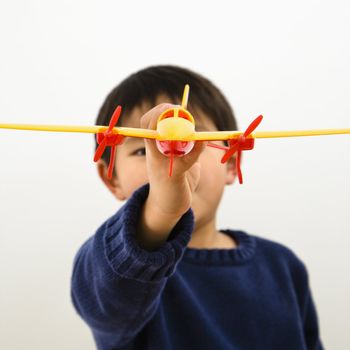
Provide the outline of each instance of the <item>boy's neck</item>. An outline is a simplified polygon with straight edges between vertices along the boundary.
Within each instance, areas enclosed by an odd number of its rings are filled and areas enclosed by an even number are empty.
[[[188,245],[189,248],[206,249],[232,249],[237,247],[235,240],[230,236],[224,233],[217,231],[216,226],[215,218],[211,220],[202,224],[197,223],[191,237],[190,241]]]

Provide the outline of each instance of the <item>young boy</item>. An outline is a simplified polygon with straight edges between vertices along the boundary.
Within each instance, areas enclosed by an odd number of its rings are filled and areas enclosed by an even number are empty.
[[[265,239],[234,230],[217,230],[215,221],[217,209],[225,186],[233,183],[236,176],[234,158],[224,165],[219,162],[224,152],[198,142],[188,155],[175,159],[172,177],[168,176],[169,159],[158,151],[153,140],[129,138],[117,150],[113,179],[107,177],[108,150],[97,165],[100,178],[118,200],[127,200],[123,207],[103,224],[81,248],[75,260],[72,281],[72,300],[78,312],[92,330],[98,349],[248,349],[280,350],[321,349],[316,313],[309,287],[307,273],[303,264],[288,248]],[[185,84],[189,84],[191,88],[188,110],[196,117],[196,131],[233,130],[237,129],[232,110],[223,95],[210,81],[192,71],[172,66],[155,66],[140,71],[127,78],[108,95],[100,111],[96,124],[107,125],[116,105],[123,105],[123,113],[118,125],[155,129],[158,116],[165,110],[180,102],[179,98]]]

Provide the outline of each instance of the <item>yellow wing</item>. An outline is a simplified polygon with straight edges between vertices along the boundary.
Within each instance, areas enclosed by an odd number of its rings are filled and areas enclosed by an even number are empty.
[[[256,138],[272,138],[293,137],[310,136],[327,135],[346,134],[350,134],[350,128],[343,129],[330,129],[308,130],[284,131],[266,131],[256,132],[252,133],[249,137]],[[242,134],[244,132],[236,131],[219,131],[215,132],[195,132],[192,140],[197,141],[210,141],[227,140],[235,138]]]
[[[102,133],[109,128],[106,126],[81,126],[59,125],[19,124],[0,124],[0,129],[6,129],[29,130],[40,131],[63,132],[98,133]],[[287,137],[310,136],[325,135],[346,134],[350,134],[350,128],[346,128],[344,129],[330,129],[308,130],[286,131],[264,131],[252,133],[250,137],[257,138],[276,138]],[[195,132],[182,138],[181,141],[204,141],[227,140],[237,137],[244,132],[238,131],[215,131],[213,132]],[[118,134],[128,137],[132,137],[165,140],[160,136],[157,130],[144,129],[140,128],[116,127],[112,130],[117,134]]]
[[[0,124],[0,129],[7,129],[28,130],[39,131],[62,132],[68,132],[91,133],[95,134],[102,133],[109,128],[106,126],[82,126],[60,125],[50,125],[28,124]],[[116,127],[112,129],[116,133],[128,137],[134,137],[143,138],[156,139],[159,133],[155,130],[136,128],[120,127]]]

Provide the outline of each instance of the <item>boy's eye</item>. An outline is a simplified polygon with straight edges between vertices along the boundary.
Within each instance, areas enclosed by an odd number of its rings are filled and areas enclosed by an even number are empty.
[[[141,148],[136,149],[133,153],[132,151],[132,155],[141,156],[145,156],[146,152],[145,147],[143,147]]]

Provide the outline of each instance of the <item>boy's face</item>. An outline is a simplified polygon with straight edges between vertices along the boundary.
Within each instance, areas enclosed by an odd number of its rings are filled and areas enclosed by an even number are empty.
[[[225,185],[233,183],[236,173],[233,159],[224,164],[221,161],[224,151],[211,147],[207,147],[199,157],[200,169],[200,181],[194,193],[191,207],[194,210],[196,225],[201,225],[215,218],[216,210],[219,204]],[[121,146],[117,147],[115,164],[116,170],[116,175],[110,180],[107,179],[106,172],[107,174],[106,166],[102,160],[98,164],[98,172],[103,181],[117,199],[122,200],[128,199],[136,189],[148,182],[144,140],[137,138],[125,138],[124,142]],[[140,128],[140,117],[152,108],[150,105],[143,104],[139,107],[134,108],[123,120],[123,127],[129,127]],[[213,121],[203,113],[194,116],[196,124],[195,131],[215,131],[217,129]],[[169,102],[164,98],[159,98],[156,103]],[[173,164],[176,168],[176,157]],[[223,145],[222,141],[217,143]]]

